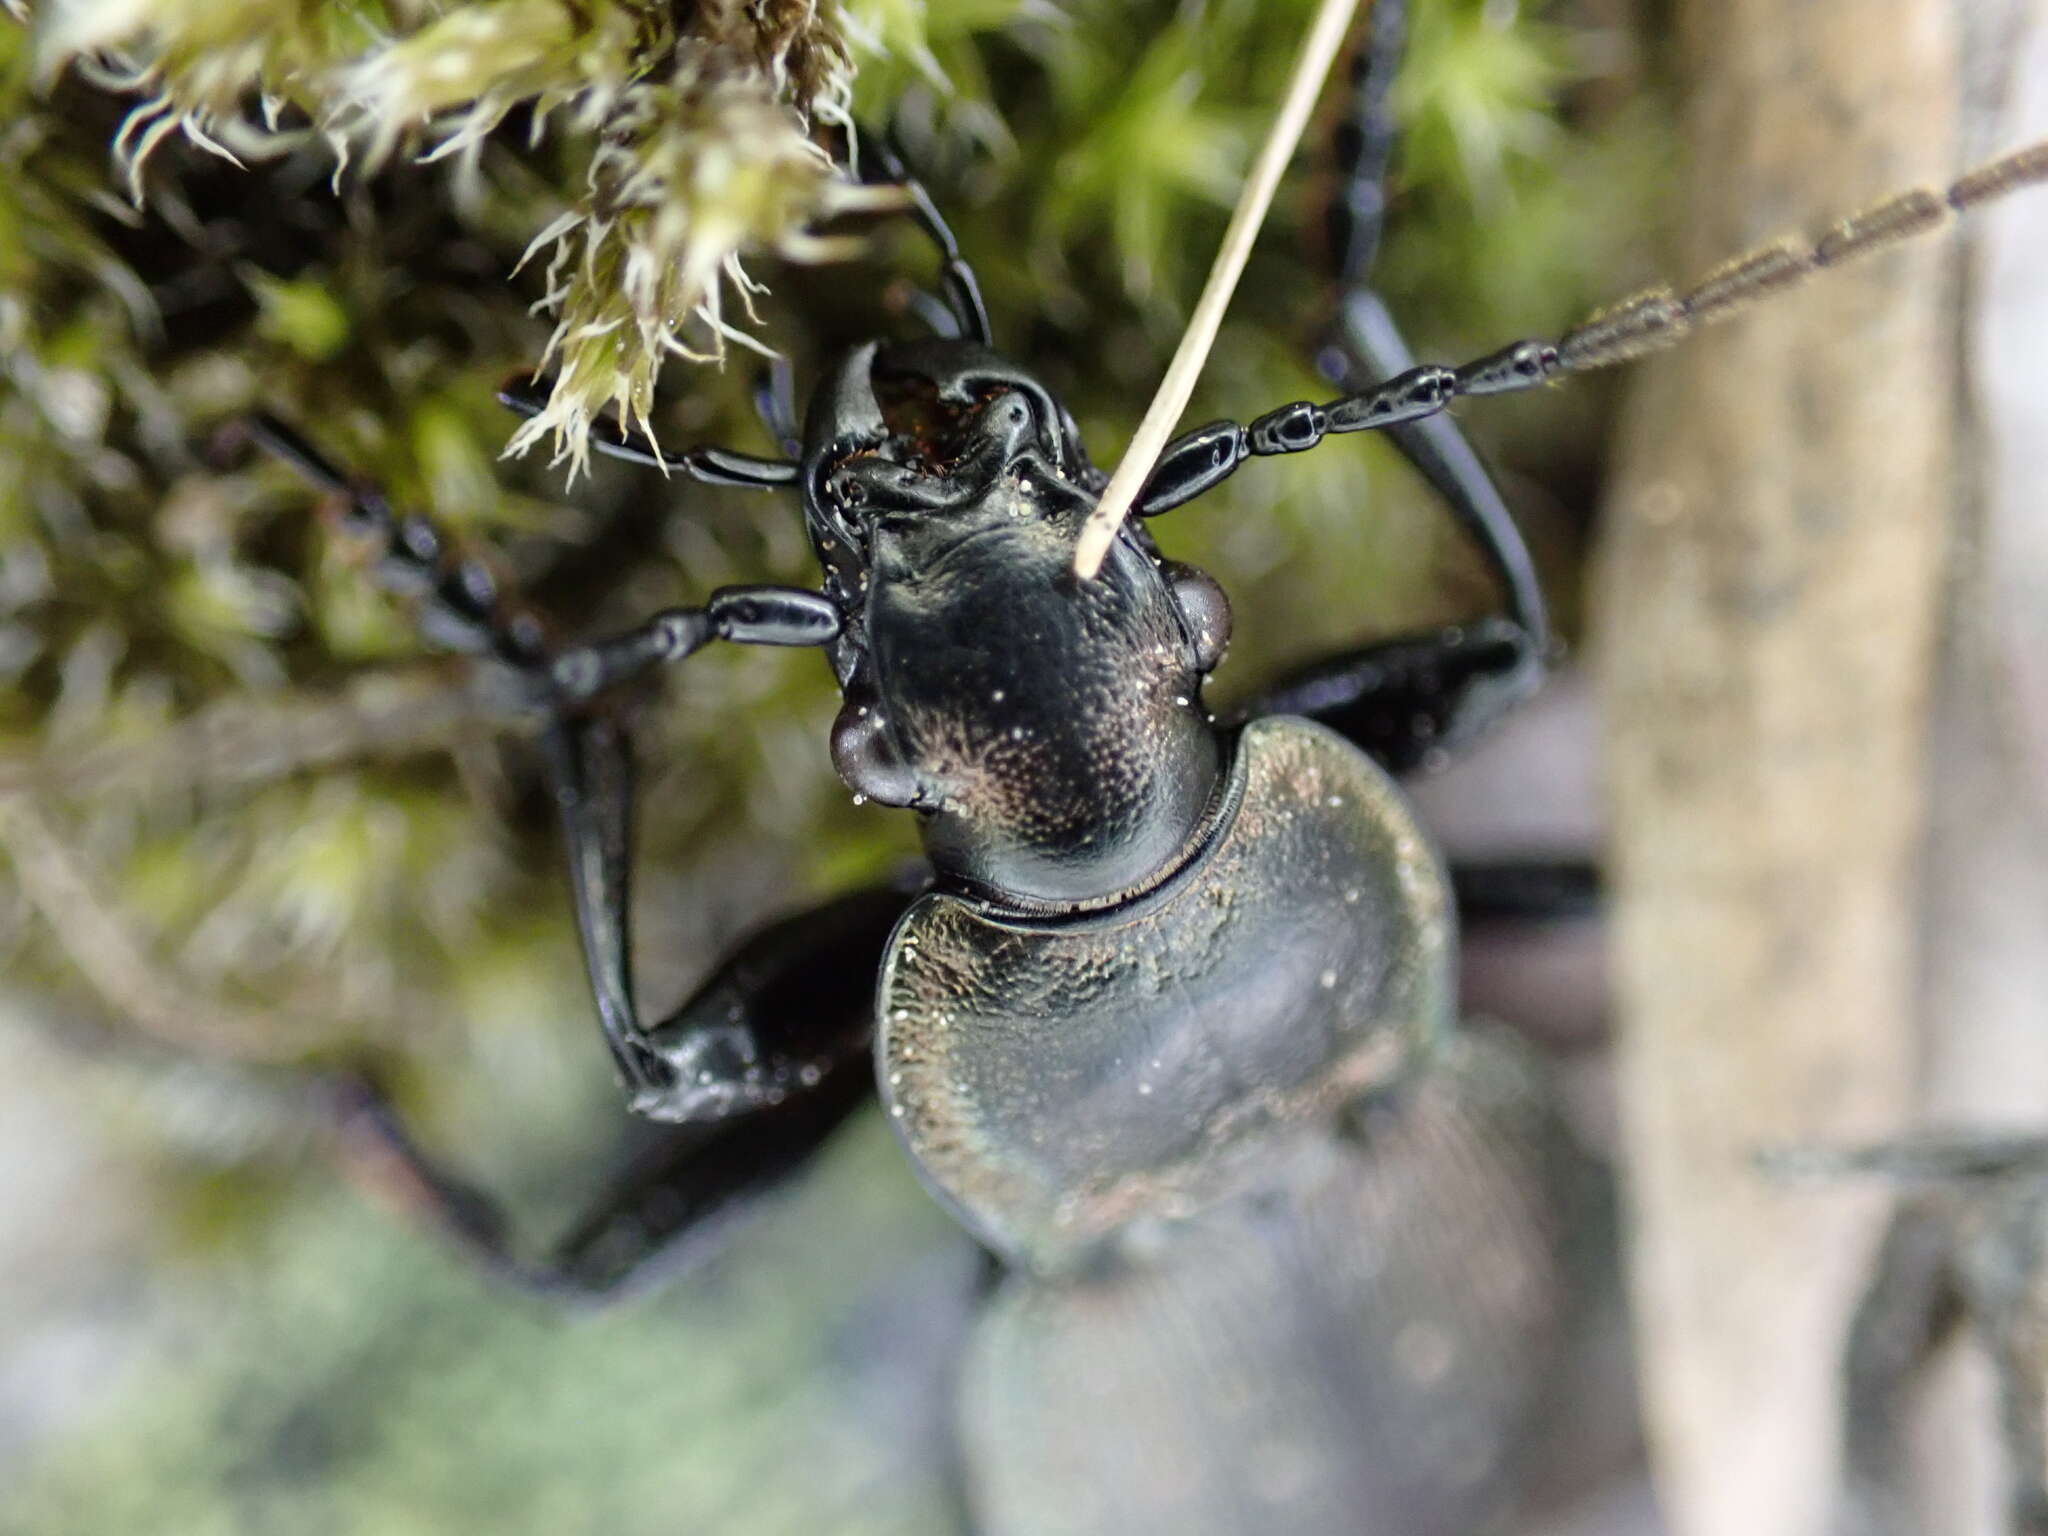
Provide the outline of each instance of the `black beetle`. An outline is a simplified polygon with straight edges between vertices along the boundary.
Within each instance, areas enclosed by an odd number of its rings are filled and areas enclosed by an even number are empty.
[[[953,336],[854,348],[818,388],[792,462],[711,450],[671,455],[614,426],[600,445],[702,479],[798,490],[824,589],[734,588],[600,643],[554,654],[477,561],[452,558],[424,520],[398,515],[277,421],[257,421],[256,436],[348,502],[392,584],[421,593],[434,634],[510,664],[552,721],[540,738],[568,840],[578,915],[601,1018],[635,1109],[659,1119],[721,1127],[659,1191],[634,1185],[538,1271],[507,1253],[493,1212],[418,1155],[385,1107],[367,1095],[356,1112],[414,1160],[450,1228],[520,1279],[603,1287],[791,1171],[866,1097],[871,1049],[885,1102],[921,1175],[1007,1271],[982,1313],[964,1382],[963,1427],[977,1529],[1352,1530],[1365,1510],[1403,1530],[1461,1530],[1492,1505],[1562,1331],[1561,1143],[1535,1071],[1504,1043],[1453,1038],[1455,921],[1446,869],[1389,774],[1464,738],[1535,685],[1547,643],[1542,606],[1519,535],[1454,424],[1437,415],[1402,434],[1507,580],[1512,617],[1371,646],[1280,685],[1231,723],[1212,720],[1200,695],[1228,640],[1228,601],[1206,574],[1163,559],[1140,523],[1127,525],[1097,581],[1073,574],[1074,541],[1104,482],[1051,393],[991,349],[971,275],[919,194],[946,261]],[[788,921],[744,946],[681,1011],[643,1026],[627,969],[629,749],[600,696],[713,640],[825,648],[844,695],[832,757],[857,795],[918,811],[934,878],[922,895],[872,890]],[[1248,429],[1207,427],[1172,448],[1140,510],[1176,506],[1253,454],[1306,448],[1332,413],[1292,405]],[[1410,366],[1382,310],[1363,294],[1352,310],[1357,373],[1391,376]],[[1253,1437],[1187,1409],[1196,1400],[1263,1428]],[[885,148],[866,144],[864,161],[900,178]]]
[[[354,1113],[412,1161],[450,1228],[509,1274],[579,1288],[614,1284],[657,1248],[698,1239],[805,1160],[875,1082],[920,1175],[1001,1266],[968,1348],[959,1419],[975,1528],[988,1531],[1466,1531],[1509,1493],[1570,1322],[1569,1155],[1539,1073],[1505,1041],[1454,1033],[1452,885],[1392,777],[1473,736],[1536,687],[1550,649],[1543,606],[1520,534],[1444,406],[1636,356],[1814,271],[1913,233],[2048,170],[2038,146],[1935,192],[1893,199],[1809,245],[1776,244],[1726,265],[1684,295],[1658,289],[1552,343],[1523,341],[1458,369],[1417,366],[1368,287],[1400,7],[1381,4],[1353,81],[1357,109],[1333,220],[1346,296],[1328,357],[1342,397],[1197,429],[1171,444],[1138,503],[1141,518],[1179,507],[1255,456],[1305,451],[1331,432],[1386,429],[1484,551],[1507,597],[1502,617],[1372,644],[1283,681],[1219,724],[1200,695],[1228,640],[1229,605],[1210,577],[1164,558],[1141,522],[1122,529],[1098,580],[1072,573],[1075,537],[1104,484],[1057,399],[996,351],[972,274],[937,211],[881,145],[860,147],[869,171],[905,182],[943,260],[936,337],[854,347],[819,384],[799,434],[785,405],[771,414],[794,456],[769,460],[708,448],[673,455],[614,425],[599,446],[704,481],[798,492],[823,588],[730,587],[611,639],[557,653],[487,573],[271,420],[256,435],[348,502],[393,582],[421,593],[436,635],[507,664],[548,722],[541,737],[599,1016],[635,1109],[658,1119],[714,1128],[654,1191],[634,1183],[540,1268],[512,1256],[491,1209],[421,1157],[373,1094]],[[824,648],[845,699],[831,741],[837,771],[859,796],[918,812],[932,877],[921,893],[878,888],[789,920],[743,946],[680,1011],[643,1023],[629,971],[630,751],[605,695],[713,641]]]

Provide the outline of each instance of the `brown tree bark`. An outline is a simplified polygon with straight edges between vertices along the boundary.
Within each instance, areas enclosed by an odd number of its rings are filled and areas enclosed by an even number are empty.
[[[1832,1494],[1839,1349],[1882,1209],[1879,1194],[1773,1184],[1751,1162],[1762,1146],[1868,1139],[1903,1123],[1915,1056],[1916,862],[1923,828],[1926,729],[1947,532],[1952,525],[1958,352],[1953,246],[1938,239],[1868,260],[1700,336],[1635,381],[1610,505],[1599,596],[1617,906],[1616,979],[1623,1030],[1619,1053],[1643,1387],[1656,1471],[1673,1529],[1685,1536],[1808,1536],[1824,1529]],[[1765,238],[1958,170],[1959,46],[1953,0],[1689,0],[1681,5],[1690,161],[1679,269],[1692,274]]]

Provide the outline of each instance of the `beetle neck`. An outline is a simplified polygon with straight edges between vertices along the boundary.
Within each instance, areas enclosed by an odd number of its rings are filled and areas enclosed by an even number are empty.
[[[1243,794],[1243,769],[1234,745],[1206,726],[1200,734],[1201,750],[1178,753],[1170,804],[1155,800],[1143,843],[1128,837],[1121,843],[1125,858],[1104,857],[1100,852],[1056,861],[977,843],[953,842],[948,836],[973,825],[973,817],[950,818],[943,812],[925,819],[925,841],[941,888],[990,917],[1018,920],[1059,919],[1120,908],[1161,891],[1191,866],[1230,824]],[[1147,859],[1128,856],[1140,847],[1159,850]],[[1099,835],[1097,849],[1112,838]]]

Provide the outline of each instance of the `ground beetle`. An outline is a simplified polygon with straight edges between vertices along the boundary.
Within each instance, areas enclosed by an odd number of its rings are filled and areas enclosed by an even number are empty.
[[[1567,1152],[1539,1074],[1509,1043],[1452,1031],[1455,909],[1450,878],[1392,777],[1464,742],[1533,691],[1550,651],[1542,598],[1516,525],[1445,405],[1632,357],[1819,269],[1906,236],[2048,171],[2038,146],[1935,192],[1896,197],[1811,243],[1781,243],[1736,259],[1683,295],[1656,289],[1553,343],[1522,342],[1461,368],[1418,367],[1368,282],[1392,137],[1384,97],[1401,44],[1402,7],[1380,0],[1352,66],[1342,192],[1329,215],[1344,297],[1324,359],[1341,398],[1200,428],[1172,442],[1135,507],[1141,519],[1171,511],[1257,457],[1312,449],[1329,433],[1385,429],[1483,551],[1506,596],[1503,616],[1367,645],[1284,680],[1220,723],[1200,695],[1229,638],[1229,603],[1207,574],[1163,558],[1142,521],[1125,525],[1098,580],[1074,576],[1074,540],[1104,484],[1058,399],[997,351],[972,272],[935,207],[884,145],[855,136],[862,173],[903,184],[942,261],[933,337],[856,346],[819,383],[800,429],[786,394],[766,411],[790,458],[662,449],[612,423],[599,447],[700,481],[797,493],[823,587],[730,587],[611,639],[558,652],[487,572],[272,420],[255,436],[345,501],[393,584],[418,592],[434,635],[510,667],[547,723],[540,740],[568,845],[575,908],[602,1025],[635,1110],[714,1130],[653,1185],[630,1180],[541,1267],[515,1257],[489,1204],[424,1158],[367,1089],[351,1113],[405,1155],[448,1228],[504,1271],[537,1283],[601,1289],[657,1251],[698,1244],[813,1152],[878,1083],[916,1170],[1001,1267],[970,1341],[958,1417],[974,1528],[989,1532],[1467,1532],[1507,1495],[1569,1321]],[[688,1004],[651,1027],[642,1020],[629,969],[630,748],[607,693],[712,641],[823,648],[843,694],[832,759],[856,795],[918,812],[931,874],[922,892],[872,889],[788,920],[742,946]],[[520,387],[506,402],[532,414],[541,395]]]

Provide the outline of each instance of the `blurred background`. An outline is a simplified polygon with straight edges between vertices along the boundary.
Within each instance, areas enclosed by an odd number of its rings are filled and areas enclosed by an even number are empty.
[[[532,747],[468,665],[436,654],[315,515],[317,498],[280,465],[209,458],[220,425],[262,406],[498,562],[567,635],[597,633],[730,582],[807,579],[793,508],[614,464],[500,456],[514,426],[493,391],[544,354],[567,306],[567,371],[647,405],[663,443],[770,447],[750,404],[761,358],[733,340],[722,364],[575,349],[638,323],[605,311],[604,218],[635,239],[598,148],[633,145],[629,178],[731,130],[689,95],[599,109],[635,57],[738,21],[609,0],[578,23],[632,38],[585,68],[552,1],[268,7],[35,0],[0,31],[0,879],[0,1532],[940,1532],[957,1520],[944,1397],[974,1250],[917,1186],[873,1114],[707,1266],[590,1316],[557,1310],[480,1276],[337,1156],[327,1089],[339,1068],[374,1065],[432,1145],[507,1199],[534,1245],[563,1227],[631,1141],[589,1006]],[[1836,1347],[1880,1213],[1868,1193],[1753,1191],[1757,1143],[1888,1133],[1923,1111],[2023,1121],[2040,1106],[2038,764],[2027,530],[2044,323],[2019,204],[1946,247],[1896,257],[1645,378],[1606,374],[1464,412],[1534,544],[1568,652],[1548,701],[1422,799],[1455,851],[1592,855],[1611,826],[1621,1061],[1596,932],[1475,943],[1470,998],[1559,1052],[1587,1142],[1628,1167],[1649,1422],[1671,1529],[1819,1530]],[[1382,289],[1424,357],[1453,359],[1566,327],[1602,301],[1963,165],[2048,124],[2037,1],[1841,0],[1802,22],[1782,0],[1414,0]],[[795,104],[892,124],[979,271],[1002,345],[1066,398],[1098,463],[1114,463],[1170,353],[1309,15],[1306,0],[846,0],[781,55]],[[825,751],[836,695],[814,655],[741,649],[700,658],[639,703],[641,992],[659,1011],[759,922],[884,874],[916,849],[908,818],[852,804]],[[1153,531],[1226,586],[1237,620],[1216,703],[1357,637],[1489,612],[1485,572],[1382,444],[1351,440],[1247,472]],[[1316,231],[1328,185],[1325,111],[1263,237],[1189,416],[1241,418],[1323,390],[1310,364],[1332,298]],[[895,329],[933,261],[913,230],[866,218],[862,254],[826,267],[749,254],[752,309],[728,283],[719,319],[790,359],[801,395],[835,347]],[[1628,1431],[1594,1477],[1531,1530],[1660,1529]],[[804,254],[783,223],[820,211],[808,182],[739,209],[748,243]],[[584,279],[521,254],[580,214]],[[444,99],[418,95],[434,45],[462,62]],[[743,175],[690,206],[702,230],[751,186]],[[1985,1522],[1989,1471],[1958,1493]],[[1757,1368],[1797,1353],[1791,1386]]]

